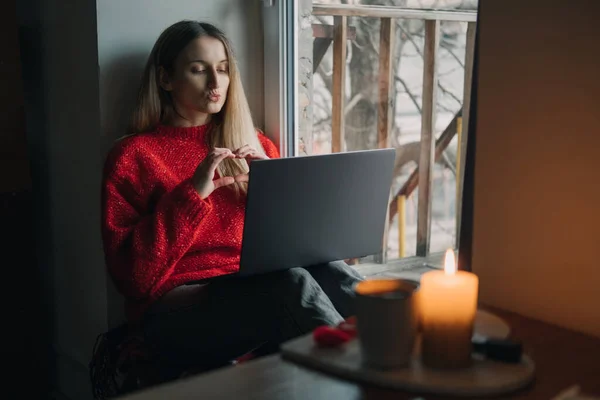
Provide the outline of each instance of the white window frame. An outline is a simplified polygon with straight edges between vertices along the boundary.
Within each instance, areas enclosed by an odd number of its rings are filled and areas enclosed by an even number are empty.
[[[298,138],[295,134],[298,130],[298,107],[296,83],[298,80],[298,76],[296,64],[297,56],[297,12],[298,6],[296,0],[263,0],[264,52],[264,120],[266,132],[279,146],[281,157],[292,157],[298,155]]]

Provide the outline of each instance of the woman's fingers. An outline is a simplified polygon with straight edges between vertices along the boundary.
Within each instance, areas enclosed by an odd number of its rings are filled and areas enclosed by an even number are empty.
[[[267,156],[257,152],[255,153],[249,154],[245,157],[247,160],[264,159],[268,159],[268,157]]]
[[[223,177],[213,180],[218,165],[226,158],[236,158],[236,157],[231,150],[224,148],[214,148],[197,167],[193,177],[193,183],[196,190],[203,199],[207,198],[214,190],[220,187],[230,185],[236,182],[236,177]],[[237,178],[240,182],[244,181],[244,177]]]
[[[241,158],[241,154],[250,150],[252,150],[252,147],[247,144],[245,144],[245,145],[234,151],[233,153],[237,156]]]
[[[235,158],[235,156],[230,152],[223,152],[222,154],[216,155],[212,158],[211,163],[209,169],[209,174],[214,174],[215,171],[218,166],[224,159],[229,158]]]
[[[252,160],[253,159],[264,159],[268,158],[263,154],[259,152],[256,149],[249,147],[247,149],[236,152],[234,152],[237,158],[248,159]]]
[[[248,145],[245,145],[233,152],[237,158],[244,159],[248,158],[249,159],[256,159],[265,158],[263,155],[254,148]]]
[[[233,155],[233,152],[230,150],[226,148],[215,148],[209,155],[210,157],[214,157],[213,158],[223,154],[229,154]]]
[[[231,184],[235,183],[235,181],[234,177],[227,176],[225,177],[219,178],[213,181],[213,182],[215,189],[217,189],[223,186],[231,185]]]
[[[239,174],[241,175],[237,175],[234,177],[228,176],[219,178],[213,181],[215,188],[216,189],[220,187],[230,185],[236,182],[248,182],[249,178],[248,174]]]
[[[239,174],[241,175],[236,175],[234,178],[235,182],[248,182],[249,180],[249,175],[247,174]]]
[[[203,172],[199,171],[203,177],[202,180],[206,181],[210,181],[214,175],[217,168],[222,161],[227,158],[244,158],[249,160],[256,159],[263,159],[267,157],[257,151],[249,145],[246,145],[233,152],[226,148],[214,148],[208,155],[203,162]],[[241,174],[234,177],[222,177],[212,181],[215,189],[224,186],[230,185],[236,182],[248,182],[249,178],[248,174]]]
[[[264,159],[269,158],[251,146],[247,144],[231,152],[236,158],[243,159]],[[230,152],[230,150],[225,148],[215,148],[214,151],[217,154],[221,154],[224,152]]]

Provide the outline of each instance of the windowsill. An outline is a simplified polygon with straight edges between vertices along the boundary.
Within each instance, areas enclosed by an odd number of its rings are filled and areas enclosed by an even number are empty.
[[[443,268],[444,252],[434,253],[426,257],[408,257],[401,259],[390,261],[384,264],[366,263],[354,265],[354,268],[361,274],[366,277],[390,277],[416,280],[420,280],[421,275],[426,272],[431,270]]]

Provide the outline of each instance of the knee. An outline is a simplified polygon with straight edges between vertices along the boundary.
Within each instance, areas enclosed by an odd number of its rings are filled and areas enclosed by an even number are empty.
[[[279,289],[284,290],[288,294],[299,294],[311,287],[317,285],[317,283],[309,272],[303,268],[293,268],[278,272],[278,278],[276,283]]]
[[[343,260],[338,260],[314,267],[310,269],[311,273],[320,274],[328,274],[328,276],[334,276],[340,279],[348,279],[363,280],[364,278],[355,268],[349,265]]]
[[[337,260],[339,261],[335,261],[327,263],[327,265],[331,268],[335,269],[344,270],[350,268],[350,266],[343,260]]]
[[[291,268],[280,272],[280,278],[283,282],[296,283],[303,283],[312,280],[312,276],[307,270],[303,268],[298,267],[296,268]]]

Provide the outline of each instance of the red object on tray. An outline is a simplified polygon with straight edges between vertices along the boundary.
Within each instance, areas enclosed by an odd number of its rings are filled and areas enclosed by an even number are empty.
[[[324,347],[335,347],[345,343],[355,338],[356,336],[356,332],[355,317],[350,317],[333,328],[333,326],[324,325],[317,327],[313,332],[313,338],[317,345]]]

